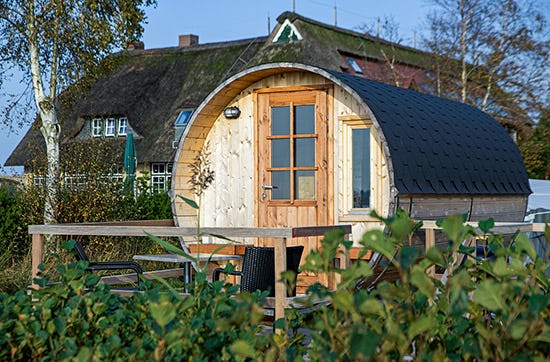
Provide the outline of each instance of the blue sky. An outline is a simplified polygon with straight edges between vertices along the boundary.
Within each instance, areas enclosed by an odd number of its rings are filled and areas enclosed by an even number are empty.
[[[362,25],[375,23],[377,18],[392,17],[399,26],[399,32],[403,44],[413,45],[413,33],[421,34],[422,30],[421,24],[430,8],[429,0],[254,0],[158,0],[158,7],[147,10],[148,22],[145,26],[143,39],[146,49],[153,48],[176,46],[179,34],[198,34],[200,43],[206,43],[249,38],[266,35],[268,31],[268,17],[270,18],[271,30],[275,26],[277,17],[285,11],[291,11],[294,3],[296,13],[334,26],[334,9],[336,5],[336,20],[339,27],[356,30]],[[2,166],[28,128],[28,125],[14,132],[8,130],[6,126],[0,125],[0,162]],[[8,90],[16,90],[21,87],[16,80],[8,84]],[[4,106],[2,100],[0,100],[0,107]],[[12,169],[4,171],[10,173]]]

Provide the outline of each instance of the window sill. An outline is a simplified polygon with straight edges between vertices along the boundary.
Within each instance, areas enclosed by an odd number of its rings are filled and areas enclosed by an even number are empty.
[[[370,215],[370,211],[365,211],[363,212],[351,212],[347,214],[341,215],[339,217],[339,222],[380,222],[379,220],[375,218]]]

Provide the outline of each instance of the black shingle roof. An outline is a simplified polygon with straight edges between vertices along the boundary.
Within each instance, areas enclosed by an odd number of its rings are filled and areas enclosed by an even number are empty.
[[[393,166],[396,189],[401,194],[531,194],[528,178],[519,150],[511,138],[500,124],[487,114],[468,105],[389,85],[343,73],[326,70],[354,90],[370,108],[387,142]]]

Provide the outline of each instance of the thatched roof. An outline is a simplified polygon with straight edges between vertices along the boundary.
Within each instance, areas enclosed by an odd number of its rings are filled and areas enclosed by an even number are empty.
[[[277,18],[279,23],[270,36],[227,42],[148,50],[130,50],[119,54],[122,63],[106,76],[98,79],[70,110],[64,109],[60,111],[62,127],[62,144],[78,142],[75,137],[83,127],[85,119],[98,116],[123,115],[127,117],[130,125],[137,132],[136,145],[138,162],[171,162],[176,154],[172,144],[174,140],[174,122],[182,109],[197,107],[206,95],[225,79],[250,66],[279,61],[289,61],[312,65],[338,71],[345,71],[350,67],[342,55],[349,53],[367,59],[381,59],[381,49],[394,52],[401,63],[421,68],[426,54],[414,49],[397,45],[363,34],[320,23],[287,11]],[[46,150],[39,129],[39,120],[37,120],[7,160],[6,166],[31,165],[30,150]],[[273,39],[285,19],[289,19],[303,37],[302,41],[274,43]],[[124,143],[125,139],[120,137],[112,142]]]

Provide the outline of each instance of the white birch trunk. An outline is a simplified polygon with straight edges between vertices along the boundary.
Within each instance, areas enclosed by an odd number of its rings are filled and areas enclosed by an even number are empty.
[[[44,215],[44,224],[56,223],[57,191],[59,176],[59,140],[60,128],[58,124],[54,101],[55,94],[50,94],[49,97],[45,94],[40,66],[39,48],[37,34],[37,30],[35,26],[34,5],[33,1],[28,2],[29,7],[27,25],[27,33],[29,49],[31,72],[34,96],[36,105],[42,122],[41,132],[44,138],[46,146],[47,162],[47,171],[45,180],[46,192]],[[54,80],[50,78],[50,83],[55,84]]]

